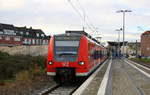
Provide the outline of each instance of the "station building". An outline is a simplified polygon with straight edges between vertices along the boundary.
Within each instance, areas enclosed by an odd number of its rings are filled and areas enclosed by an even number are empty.
[[[129,42],[125,41],[124,52],[125,55],[129,57],[141,55],[140,42]],[[110,53],[111,52],[113,56],[122,56],[123,54],[123,42],[118,42],[120,43],[116,42],[108,41],[108,45],[109,43],[108,48]]]
[[[150,57],[150,31],[145,31],[147,32],[142,33],[141,38],[141,55],[145,57]]]
[[[131,56],[136,56],[134,57],[138,56],[136,57],[141,56],[141,43],[136,41],[137,42],[128,42],[126,50],[127,50],[127,54]]]
[[[118,57],[122,56],[122,52],[123,54],[122,49],[123,51],[122,46],[123,46],[123,42],[118,42],[108,41],[108,49],[110,54],[115,57],[120,56]],[[127,44],[127,41],[125,41],[125,48]],[[126,49],[125,52],[126,54]]]
[[[13,25],[9,24],[4,24],[0,23],[0,46],[9,46],[24,45],[47,45],[49,42],[50,36],[46,36],[44,32],[40,29],[32,29],[32,27],[28,28],[26,26],[24,27],[17,27]]]

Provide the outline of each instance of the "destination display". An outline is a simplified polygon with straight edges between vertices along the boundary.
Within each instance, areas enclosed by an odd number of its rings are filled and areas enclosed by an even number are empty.
[[[66,36],[55,36],[55,40],[80,40],[80,36],[68,36],[70,37]]]

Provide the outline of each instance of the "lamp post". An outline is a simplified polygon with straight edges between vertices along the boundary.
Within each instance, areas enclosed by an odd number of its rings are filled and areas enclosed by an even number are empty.
[[[120,31],[122,31],[122,28],[114,30],[118,32],[118,57],[120,57]]]
[[[133,12],[130,10],[118,10],[117,13],[123,13],[123,30],[122,28],[123,32],[123,55],[124,57],[124,53],[125,49],[124,51],[125,41],[125,13],[128,12]]]

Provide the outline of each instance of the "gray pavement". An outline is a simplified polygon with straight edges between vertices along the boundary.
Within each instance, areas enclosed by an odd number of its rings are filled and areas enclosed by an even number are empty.
[[[132,82],[132,84],[133,82],[136,88],[137,88],[139,93],[141,94],[139,95],[150,95],[150,78],[149,78],[139,71],[137,70],[125,63],[124,66],[125,64],[125,69],[129,77]]]
[[[103,78],[105,73],[108,66],[108,61],[104,67],[102,67],[102,68],[98,73],[96,76],[89,85],[84,91],[82,94],[83,95],[97,95],[98,90]]]
[[[113,60],[112,65],[112,95],[140,95],[138,91],[130,79],[126,71],[125,70],[125,66],[123,60]]]
[[[150,68],[149,67],[146,67],[146,68],[148,68],[148,69],[146,69],[140,66],[139,65],[142,65],[138,63],[134,64],[133,61],[127,61],[136,66],[140,69],[147,73],[150,74]],[[139,65],[138,65],[139,64]],[[143,65],[142,66],[143,66]],[[145,67],[145,66],[144,66]]]
[[[112,69],[112,95],[150,95],[150,79],[140,72],[126,63],[122,60],[113,60]]]
[[[106,89],[106,91],[105,95],[150,95],[150,78],[146,76],[142,73],[125,62],[123,60],[119,59],[113,59],[110,71],[109,78]],[[84,91],[82,94],[83,95],[97,95],[98,90],[101,83],[103,79],[105,73],[108,66],[108,62],[99,72],[89,85]]]

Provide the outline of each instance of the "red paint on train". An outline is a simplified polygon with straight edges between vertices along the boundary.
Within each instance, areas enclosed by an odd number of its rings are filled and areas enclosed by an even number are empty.
[[[62,68],[60,69],[67,68],[73,68],[74,72],[75,72],[75,76],[88,76],[94,69],[95,68],[104,61],[107,57],[107,49],[103,46],[99,44],[98,44],[84,35],[81,35],[79,40],[79,44],[77,52],[77,56],[76,60],[72,62],[73,61],[57,61],[55,57],[55,50],[56,52],[55,45],[55,36],[53,36],[50,40],[50,42],[48,48],[47,66],[47,74],[52,76],[56,76],[57,72],[57,68]],[[68,36],[61,36],[64,37],[70,37]],[[61,42],[60,40],[59,44]],[[63,45],[62,43],[61,45]],[[70,38],[71,40],[71,37]]]

